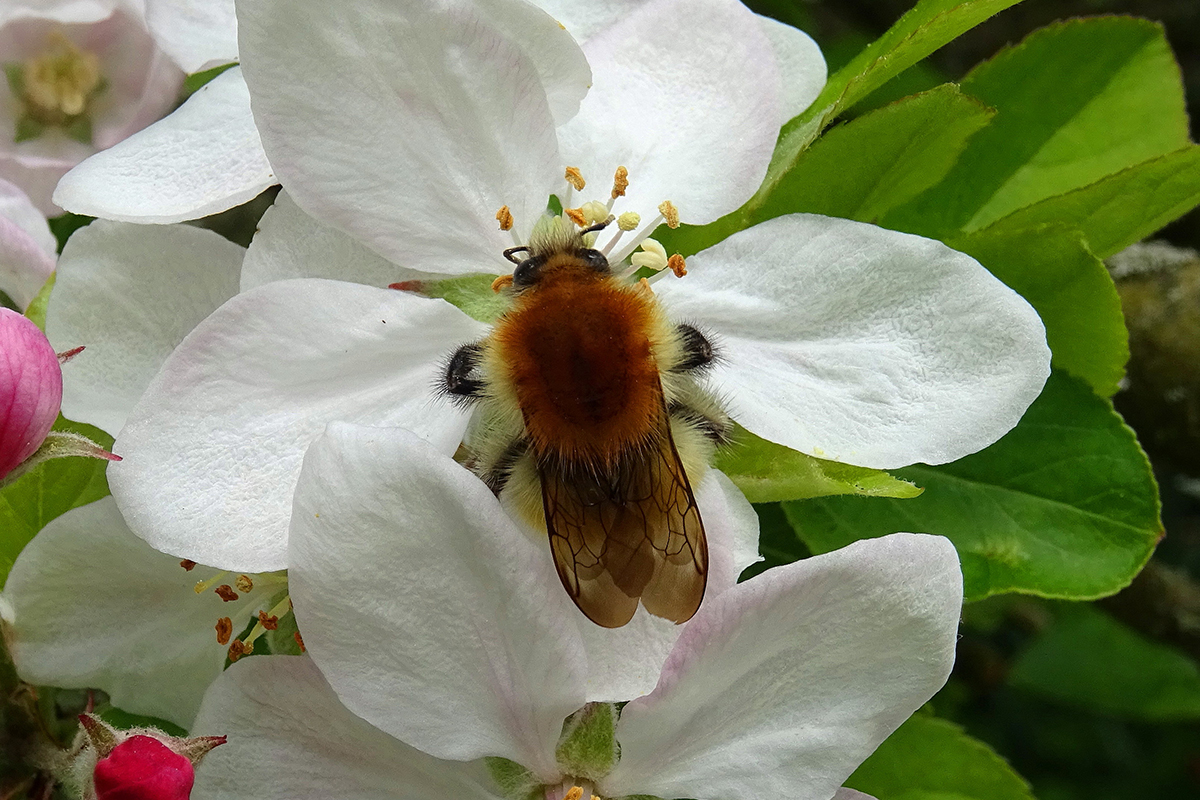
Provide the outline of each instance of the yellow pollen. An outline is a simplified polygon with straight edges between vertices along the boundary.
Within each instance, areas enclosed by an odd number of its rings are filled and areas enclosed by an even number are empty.
[[[680,223],[678,210],[669,200],[662,203],[657,207],[659,211],[665,219],[669,228],[674,229],[678,227]]]
[[[578,786],[574,786],[564,795],[563,800],[581,800],[583,792],[582,788]]]
[[[576,208],[574,209],[564,209],[564,214],[579,227],[587,227],[588,223],[582,208]]]
[[[224,646],[229,642],[232,632],[232,620],[228,617],[223,617],[217,620],[215,627],[217,638],[217,644]]]
[[[674,273],[676,277],[683,277],[687,274],[685,258],[678,254],[672,254],[667,262],[667,267]]]
[[[628,177],[628,169],[624,166],[619,166],[616,170],[614,177],[613,187],[611,191],[611,198],[615,200],[625,194],[629,184]]]
[[[609,220],[609,210],[606,205],[597,201],[589,201],[581,206],[580,209],[588,225],[592,225]]]
[[[640,223],[641,219],[640,215],[635,212],[625,212],[618,216],[617,222],[618,228],[622,231],[628,232],[635,230]]]
[[[504,204],[497,212],[495,216],[499,224],[500,230],[505,231],[511,230],[513,226],[513,217],[508,206]]]
[[[499,293],[513,284],[513,276],[509,274],[499,276],[494,280],[491,286],[493,292]]]
[[[100,86],[99,60],[95,54],[81,50],[58,30],[50,35],[47,48],[43,53],[26,61],[23,66],[22,78],[24,99],[35,108],[28,109],[31,115],[43,122],[52,123],[62,122],[62,117],[74,117],[83,113],[90,97]]]
[[[252,579],[247,575],[239,575],[235,581],[235,585],[238,591],[245,593],[252,591],[254,585]]]
[[[581,190],[586,186],[586,182],[578,168],[568,166],[565,171],[565,178],[570,185],[576,190]]]

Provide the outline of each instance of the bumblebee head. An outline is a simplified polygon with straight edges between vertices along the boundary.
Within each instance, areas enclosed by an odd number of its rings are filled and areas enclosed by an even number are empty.
[[[582,267],[603,275],[611,272],[607,257],[599,251],[590,247],[587,235],[601,230],[608,225],[607,221],[579,230],[568,220],[554,216],[542,217],[532,234],[529,245],[510,248],[504,251],[504,256],[516,265],[512,275],[512,287],[518,291],[534,286],[546,275],[561,267]]]

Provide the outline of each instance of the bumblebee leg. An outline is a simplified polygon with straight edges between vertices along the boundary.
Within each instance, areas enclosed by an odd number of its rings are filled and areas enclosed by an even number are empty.
[[[486,465],[480,464],[477,473],[492,492],[498,496],[506,486],[518,461],[527,453],[529,446],[529,440],[525,438],[520,438],[509,444],[500,454],[493,463]]]
[[[729,444],[732,440],[733,430],[733,422],[723,410],[713,404],[711,408],[704,409],[678,402],[673,402],[668,410],[671,417],[682,421],[699,432],[719,447]]]
[[[453,353],[446,365],[443,378],[442,390],[457,399],[468,402],[482,396],[484,391],[484,382],[477,372],[483,347],[480,343],[472,343],[461,347]]]
[[[676,329],[679,338],[681,355],[679,361],[673,366],[672,371],[685,373],[702,371],[712,364],[716,356],[714,348],[710,341],[694,327],[684,324],[679,324]]]

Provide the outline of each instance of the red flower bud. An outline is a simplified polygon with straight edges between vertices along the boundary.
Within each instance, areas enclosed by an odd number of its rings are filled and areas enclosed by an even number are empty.
[[[94,782],[97,800],[188,800],[194,781],[194,769],[188,758],[175,752],[154,738],[136,734],[117,745],[108,756],[98,761],[94,771]]]
[[[45,336],[32,321],[9,309],[0,308],[0,479],[6,475],[38,449],[56,420],[62,400],[62,377],[57,356]]]

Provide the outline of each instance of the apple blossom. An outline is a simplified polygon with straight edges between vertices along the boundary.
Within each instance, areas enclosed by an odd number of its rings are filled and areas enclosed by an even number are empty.
[[[704,10],[673,0],[642,3],[579,46],[558,26],[503,27],[500,10],[531,11],[515,0],[402,5],[356,0],[344,4],[256,2],[239,7],[241,57],[263,143],[288,192],[264,219],[245,261],[243,288],[272,279],[233,298],[194,330],[164,364],[117,439],[126,463],[109,471],[112,489],[133,531],[161,550],[225,568],[260,571],[284,568],[293,489],[306,448],[330,420],[408,427],[450,454],[457,448],[468,421],[462,411],[432,396],[441,360],[458,345],[483,337],[486,327],[442,301],[382,289],[381,285],[412,274],[392,262],[443,275],[500,272],[503,249],[525,240],[554,193],[567,205],[637,215],[640,226],[619,242],[599,240],[617,270],[652,229],[656,206],[693,223],[711,221],[739,207],[758,188],[784,115],[774,51],[757,17],[732,0],[705,0]],[[711,330],[725,356],[711,373],[712,389],[727,399],[732,417],[754,433],[805,453],[875,468],[951,461],[994,442],[1013,426],[1043,385],[1050,363],[1042,325],[1030,306],[971,259],[936,242],[845,220],[794,214],[748,229],[689,259],[688,277],[654,285],[667,312]],[[669,22],[675,35],[669,47],[655,44],[658,31]],[[629,186],[610,192],[617,167],[626,167]],[[495,214],[506,207],[513,229],[501,230]],[[568,182],[566,167],[575,167],[589,183]],[[277,280],[289,276],[337,276],[340,280]]]
[[[32,321],[9,309],[0,308],[0,480],[7,476],[23,462],[30,458],[42,444],[57,418],[62,396],[62,375],[57,356],[44,335]]]
[[[0,92],[0,177],[20,186],[47,217],[60,212],[50,198],[57,182],[71,167],[96,152],[108,148],[162,116],[174,104],[182,84],[183,72],[156,47],[141,16],[141,4],[104,0],[68,3],[45,0],[0,13],[0,51],[8,81]]]
[[[507,521],[494,498],[458,465],[409,433],[335,424],[309,451],[297,490],[289,572],[295,609],[312,660],[269,657],[236,664],[209,689],[195,728],[229,733],[231,745],[198,773],[198,786],[207,796],[318,797],[335,785],[348,797],[530,796],[533,790],[548,798],[645,795],[721,800],[780,796],[828,800],[863,758],[943,684],[952,664],[962,594],[957,555],[944,538],[899,533],[774,569],[708,599],[662,660],[633,649],[627,657],[658,666],[644,696],[632,691],[616,722],[613,706],[588,704],[594,683],[606,681],[610,665],[596,662],[581,638],[587,624],[557,586],[548,553]],[[580,732],[609,745],[578,746]],[[482,774],[478,759],[486,759],[495,783]],[[434,529],[433,518],[452,521]]]

